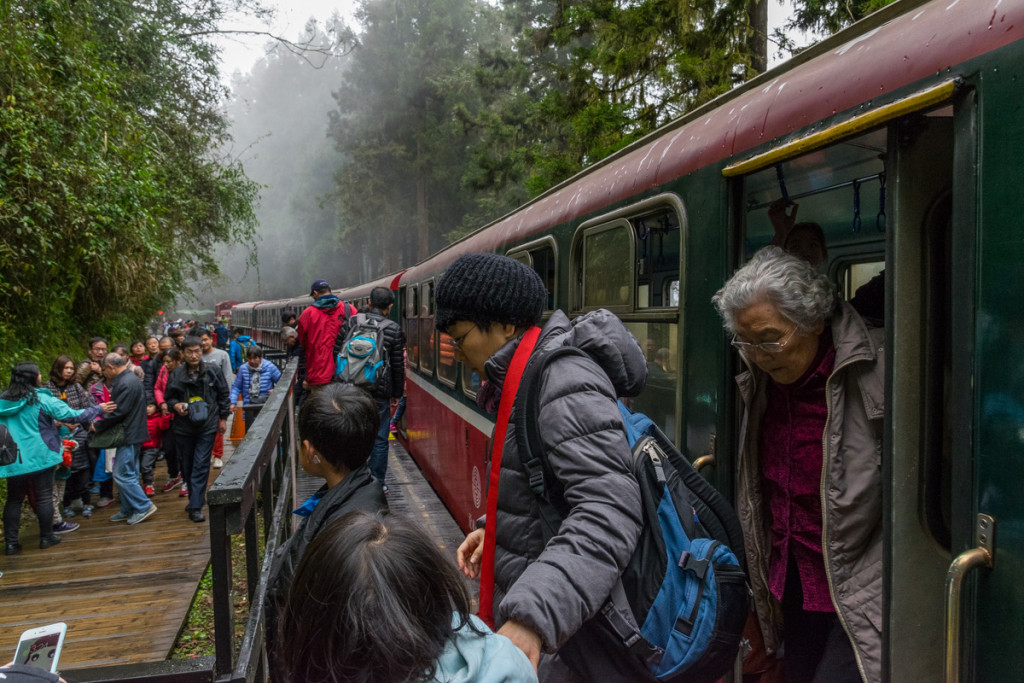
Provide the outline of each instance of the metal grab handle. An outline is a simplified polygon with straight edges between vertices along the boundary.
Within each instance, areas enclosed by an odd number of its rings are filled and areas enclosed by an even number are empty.
[[[955,558],[947,571],[946,584],[946,637],[944,671],[943,680],[947,683],[959,683],[961,672],[962,591],[965,578],[970,571],[981,566],[992,568],[994,563],[995,520],[989,515],[979,513],[975,533],[976,546],[962,553]]]
[[[715,459],[714,455],[704,455],[698,458],[693,462],[693,466],[696,471],[699,472],[704,468],[712,465],[715,463]]]

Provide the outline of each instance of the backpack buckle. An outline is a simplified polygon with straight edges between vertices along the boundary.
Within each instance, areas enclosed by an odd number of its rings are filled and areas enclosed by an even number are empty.
[[[524,469],[526,469],[530,488],[537,496],[543,496],[545,491],[543,468],[541,467],[538,459],[533,459],[523,464]]]
[[[686,571],[692,571],[702,581],[705,577],[709,563],[709,559],[698,559],[688,551],[683,551],[678,564],[680,568]]]

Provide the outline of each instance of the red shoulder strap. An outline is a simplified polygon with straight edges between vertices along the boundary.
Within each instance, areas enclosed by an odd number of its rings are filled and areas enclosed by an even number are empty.
[[[541,332],[539,327],[534,326],[523,335],[511,361],[502,389],[495,430],[492,441],[492,451],[489,481],[487,493],[485,535],[482,562],[478,617],[494,629],[493,602],[497,500],[503,447],[512,410],[524,370]]]

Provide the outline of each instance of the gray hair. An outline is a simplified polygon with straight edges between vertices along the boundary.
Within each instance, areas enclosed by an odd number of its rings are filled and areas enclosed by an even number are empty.
[[[117,368],[127,365],[128,359],[116,352],[111,352],[106,355],[102,361],[102,365]]]
[[[297,337],[297,330],[289,326],[284,326],[281,331],[281,335],[282,339],[286,340],[292,337]]]
[[[736,333],[735,314],[751,306],[764,301],[771,303],[802,332],[811,332],[823,321],[832,316],[836,303],[836,296],[831,281],[803,259],[787,254],[781,247],[769,246],[757,251],[750,260],[738,270],[711,299],[723,319],[725,328],[732,333]]]

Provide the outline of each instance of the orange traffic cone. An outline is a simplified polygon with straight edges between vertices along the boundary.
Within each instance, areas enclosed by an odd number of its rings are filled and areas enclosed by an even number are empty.
[[[238,443],[245,437],[246,431],[245,422],[243,412],[243,402],[240,396],[236,404],[236,408],[233,414],[231,431],[230,432],[229,441],[233,443]]]

